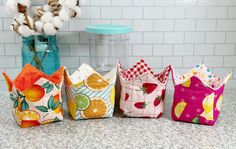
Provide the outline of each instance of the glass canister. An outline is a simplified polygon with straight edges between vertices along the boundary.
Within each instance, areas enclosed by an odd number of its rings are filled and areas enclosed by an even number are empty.
[[[129,40],[129,35],[128,33],[132,31],[132,28],[128,26],[110,25],[91,25],[86,28],[86,32],[90,33],[89,34],[90,44],[90,65],[97,71],[102,74],[104,74],[109,71],[120,61],[124,66],[125,68],[128,64]]]
[[[56,36],[38,35],[34,35],[36,36],[22,37],[22,44],[23,42],[22,49],[22,63],[23,67],[25,64],[30,64],[36,67],[36,68],[49,75],[58,70],[60,66],[59,53],[57,43]]]

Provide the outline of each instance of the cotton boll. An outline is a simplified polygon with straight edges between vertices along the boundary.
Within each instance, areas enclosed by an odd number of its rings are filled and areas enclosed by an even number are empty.
[[[32,11],[35,16],[41,16],[44,12],[44,11],[41,6],[36,6],[32,8]]]
[[[53,18],[53,14],[50,12],[46,12],[42,15],[41,20],[41,21],[47,23],[51,22]]]
[[[44,28],[43,29],[45,34],[48,35],[54,35],[58,32],[57,31],[53,25],[52,23],[45,23]]]
[[[46,12],[51,10],[51,6],[47,5],[44,5],[43,8],[44,12],[45,10]]]
[[[8,0],[6,3],[6,7],[9,12],[14,14],[18,14],[18,10],[16,1],[14,0]]]
[[[27,37],[31,35],[32,35],[32,30],[30,30],[30,28],[28,26],[24,25],[20,25],[18,29],[19,35],[20,33],[23,37]]]
[[[69,16],[72,18],[76,16],[76,12],[72,9],[69,9]]]
[[[71,9],[73,9],[77,4],[77,0],[65,0],[65,6]]]
[[[79,18],[81,17],[82,12],[81,8],[77,6],[77,8],[76,6],[74,10],[76,13],[76,17]]]
[[[43,30],[44,24],[42,21],[36,21],[35,24],[36,30],[40,32],[44,31]]]
[[[32,0],[18,0],[18,4],[19,3],[27,7],[30,7],[31,1]]]
[[[69,10],[64,7],[63,6],[59,13],[59,18],[60,16],[61,20],[65,21],[69,20],[70,16],[69,15]]]
[[[19,24],[23,24],[25,22],[25,18],[24,14],[20,14],[19,16],[15,18],[16,20]]]
[[[62,22],[60,17],[58,16],[54,17],[53,18],[52,23],[56,28],[61,29],[63,25],[63,22]]]

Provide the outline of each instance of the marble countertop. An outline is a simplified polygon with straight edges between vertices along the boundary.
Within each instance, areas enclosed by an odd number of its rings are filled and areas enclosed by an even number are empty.
[[[69,117],[66,110],[64,121],[57,123],[42,125],[37,127],[25,128],[26,129],[19,128],[15,121],[11,112],[10,101],[8,94],[0,94],[0,148],[82,148],[159,148],[180,148],[193,149],[197,148],[206,149],[217,148],[236,149],[236,143],[236,90],[226,90],[225,93],[222,110],[218,120],[215,126],[209,126],[171,121],[170,113],[172,98],[172,92],[167,91],[165,111],[164,115],[159,119],[123,118],[116,113],[114,117],[109,119],[99,119],[75,121]]]

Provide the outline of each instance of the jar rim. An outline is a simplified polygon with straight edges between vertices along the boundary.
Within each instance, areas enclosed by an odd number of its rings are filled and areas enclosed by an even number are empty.
[[[22,37],[22,42],[25,43],[31,43],[36,42],[45,43],[52,42],[56,42],[56,35],[30,35],[32,36]],[[45,41],[43,41],[41,40],[40,42],[40,38],[45,39]]]
[[[90,33],[101,34],[126,34],[132,31],[132,27],[128,26],[120,25],[102,24],[98,24],[100,25],[90,25],[86,27],[86,32]]]

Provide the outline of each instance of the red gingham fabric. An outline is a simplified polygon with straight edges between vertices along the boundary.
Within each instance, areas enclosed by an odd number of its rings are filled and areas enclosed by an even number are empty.
[[[170,72],[171,67],[169,65],[162,73],[158,74],[154,73],[149,66],[145,63],[143,59],[141,59],[141,60],[134,65],[134,66],[127,70],[124,70],[124,69],[120,63],[120,66],[121,74],[123,78],[127,81],[129,81],[144,73],[149,72],[155,77],[162,83],[166,83],[165,82],[168,78],[168,76]]]
[[[165,70],[159,74],[156,74],[154,75],[160,82],[165,83],[168,78],[169,74],[171,71],[171,66],[167,66],[169,67],[165,68]]]

